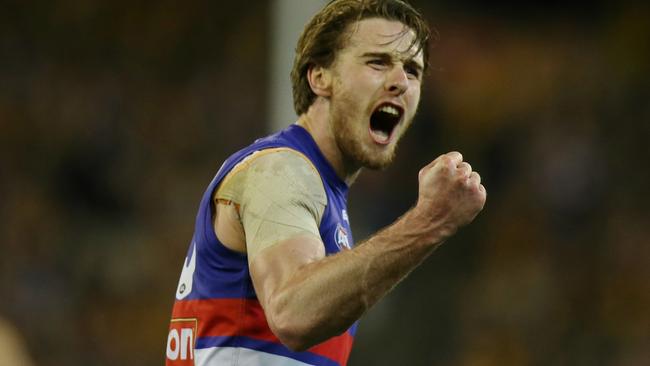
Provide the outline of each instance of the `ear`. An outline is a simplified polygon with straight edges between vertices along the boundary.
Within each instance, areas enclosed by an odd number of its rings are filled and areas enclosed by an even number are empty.
[[[308,69],[307,74],[307,79],[314,94],[318,96],[325,97],[331,96],[332,78],[332,72],[328,69],[321,66],[313,66]]]

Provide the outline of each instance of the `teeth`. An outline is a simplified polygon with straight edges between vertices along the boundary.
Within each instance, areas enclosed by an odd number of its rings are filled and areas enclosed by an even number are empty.
[[[380,108],[379,111],[390,114],[395,116],[399,116],[399,111],[394,107],[389,105],[385,105]]]

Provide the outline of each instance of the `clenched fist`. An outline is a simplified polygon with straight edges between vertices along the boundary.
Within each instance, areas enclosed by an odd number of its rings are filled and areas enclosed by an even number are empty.
[[[417,205],[414,209],[418,211],[418,215],[421,219],[430,220],[430,229],[436,231],[435,236],[443,240],[455,233],[457,229],[471,222],[482,209],[486,200],[486,189],[481,183],[480,175],[472,169],[459,152],[450,152],[440,156],[419,171],[419,193]]]

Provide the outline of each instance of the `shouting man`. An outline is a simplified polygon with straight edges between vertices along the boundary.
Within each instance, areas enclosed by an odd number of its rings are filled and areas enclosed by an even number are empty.
[[[419,103],[422,79],[427,65],[429,30],[419,13],[402,0],[334,0],[313,17],[299,39],[291,77],[298,122],[278,133],[259,140],[228,158],[208,187],[201,201],[192,240],[178,285],[167,344],[167,365],[271,366],[288,365],[346,365],[349,356],[358,319],[463,225],[470,223],[483,207],[487,195],[478,175],[457,151],[441,155],[419,171],[419,194],[415,206],[390,225],[355,247],[346,211],[347,190],[363,168],[379,169],[391,164],[398,142],[411,123]]]

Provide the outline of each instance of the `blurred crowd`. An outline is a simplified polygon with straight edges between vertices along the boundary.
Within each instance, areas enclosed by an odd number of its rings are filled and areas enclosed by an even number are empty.
[[[445,244],[362,320],[350,365],[419,365],[462,366],[591,365],[638,366],[650,364],[650,176],[646,171],[650,155],[650,8],[639,2],[612,1],[575,5],[556,2],[518,4],[470,1],[433,3],[412,0],[438,31],[417,120],[401,144],[395,164],[383,172],[365,172],[350,191],[350,217],[357,242],[401,215],[417,198],[417,170],[441,153],[458,149],[480,174],[488,191],[488,204],[475,222]],[[226,156],[267,132],[269,1],[252,2],[244,8],[233,2],[187,1],[21,2],[12,0],[0,12],[0,186],[0,317],[12,325],[2,326],[28,356],[36,365],[162,365],[173,295],[192,230],[200,195]]]

